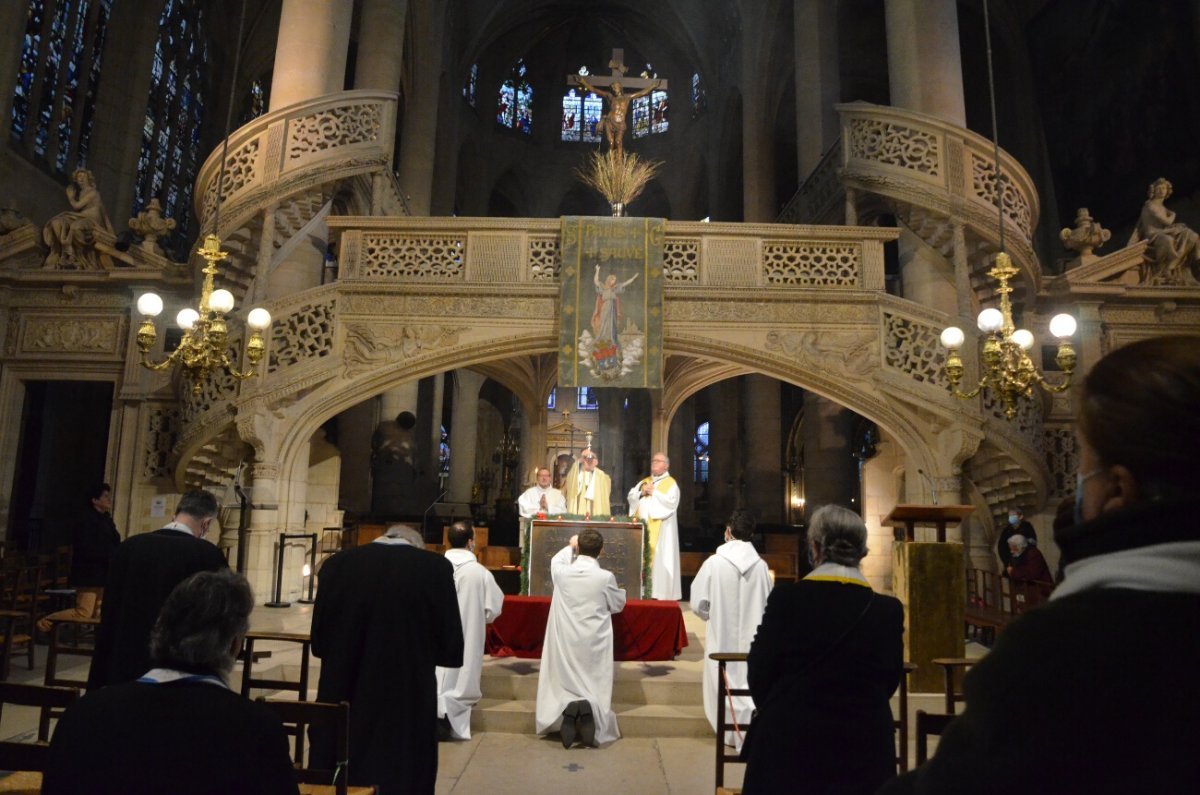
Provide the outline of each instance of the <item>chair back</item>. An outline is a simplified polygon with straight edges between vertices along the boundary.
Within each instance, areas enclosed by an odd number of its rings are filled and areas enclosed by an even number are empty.
[[[896,759],[898,772],[902,774],[908,771],[908,740],[909,730],[908,707],[908,680],[912,672],[917,669],[916,664],[906,661],[903,664],[903,671],[898,688],[898,718],[894,719],[893,724],[897,734],[897,752]]]
[[[916,739],[916,765],[920,766],[928,759],[928,739],[930,735],[940,736],[956,716],[933,713],[928,713],[923,710],[918,710],[915,717]]]
[[[749,658],[746,653],[718,653],[709,654],[709,658],[718,662],[717,692],[716,759],[716,792],[720,795],[725,792],[736,792],[740,790],[727,790],[724,785],[725,773],[724,768],[727,763],[737,763],[742,761],[739,753],[729,753],[725,744],[726,729],[733,729],[733,719],[737,716],[730,716],[727,723],[726,707],[734,696],[750,696],[750,691],[746,688],[726,688],[726,669],[729,662],[744,662]],[[744,732],[748,727],[748,723],[737,727]]]
[[[2,682],[0,686],[0,710],[7,704],[48,708],[64,708],[73,703],[79,698],[80,692],[77,688],[52,687]],[[32,742],[0,741],[0,770],[46,771],[48,759],[49,724],[39,727],[37,740]]]
[[[308,725],[330,726],[333,730],[336,765],[334,769],[320,769],[309,767],[305,764],[303,746],[298,743],[295,761],[295,776],[298,784],[332,784],[337,795],[347,795],[349,759],[349,703],[344,701],[337,704],[328,703],[270,699],[260,697],[256,700],[272,710],[287,727],[294,727],[301,737]]]

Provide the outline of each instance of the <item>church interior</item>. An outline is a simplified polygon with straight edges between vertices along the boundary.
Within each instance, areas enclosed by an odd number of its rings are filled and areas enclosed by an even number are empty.
[[[664,450],[682,494],[677,516],[685,587],[737,508],[753,510],[778,579],[803,577],[805,520],[817,506],[837,503],[862,515],[870,537],[862,573],[882,593],[914,589],[893,546],[896,505],[964,506],[966,517],[945,530],[956,588],[970,572],[999,573],[998,526],[1016,508],[1032,523],[1051,570],[1059,561],[1051,527],[1058,504],[1073,497],[1077,464],[1073,398],[1079,376],[1108,351],[1153,335],[1200,333],[1200,173],[1190,121],[1200,122],[1200,3],[1112,0],[355,0],[11,0],[0,9],[0,362],[0,519],[5,557],[59,549],[90,485],[112,483],[115,523],[124,537],[160,528],[185,490],[208,488],[222,504],[217,542],[264,600],[296,602],[288,611],[255,610],[264,627],[303,631],[318,558],[398,521],[414,524],[434,546],[451,518],[489,528],[481,559],[513,590],[521,554],[516,500],[545,465],[559,485],[585,447],[612,479],[612,515],[627,515],[626,495]],[[563,382],[560,343],[566,216],[662,218],[661,383],[652,389]],[[694,714],[664,738],[651,702],[627,743],[626,764],[663,773],[647,793],[710,787],[711,732]],[[632,98],[623,146],[660,169],[628,206],[618,207],[579,179],[589,154],[606,148],[600,124],[609,99],[578,84],[581,76],[600,88],[624,79]],[[535,742],[527,720],[495,707],[476,742],[444,749],[439,791],[478,791],[487,769],[469,755],[489,741],[491,763],[521,752],[553,771],[565,763]],[[988,373],[975,316],[998,307],[1031,335],[1024,356],[1052,388],[969,391]],[[668,670],[698,688],[703,626],[685,608],[690,649],[676,663],[621,665],[628,691]],[[197,363],[176,315],[210,297],[227,301]],[[524,699],[537,666],[489,661],[495,700]],[[1052,320],[1063,312],[1075,321],[1065,363]],[[948,326],[967,330],[961,358],[943,344]],[[985,652],[957,631],[953,658]],[[300,665],[283,643],[274,664],[288,675]],[[1013,267],[997,280],[998,253]]]

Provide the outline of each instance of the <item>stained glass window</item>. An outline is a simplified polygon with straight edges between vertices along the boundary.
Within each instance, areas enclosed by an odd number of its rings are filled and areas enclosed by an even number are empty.
[[[634,138],[639,138],[644,137],[650,133],[650,98],[646,96],[635,98],[631,103],[632,133]]]
[[[159,32],[152,64],[151,85],[144,120],[133,211],[135,215],[151,198],[159,197],[164,214],[178,223],[165,247],[170,251],[188,238],[191,216],[190,208],[193,184],[200,164],[200,132],[204,118],[206,86],[203,76],[208,54],[204,30],[206,19],[201,0],[166,0],[160,19]]]
[[[707,483],[709,468],[709,422],[705,421],[698,426],[694,436],[694,483]]]
[[[572,87],[562,99],[562,119],[561,140],[566,141],[578,141],[582,139],[580,133],[582,118],[582,98],[576,94],[576,90]]]
[[[556,388],[552,388],[548,396],[546,408],[549,410],[554,410],[556,407]]]
[[[523,60],[519,60],[513,69],[510,78],[503,82],[498,93],[497,108],[497,123],[528,134],[532,132],[532,115],[533,89],[525,78],[526,68]]]
[[[14,144],[31,158],[49,163],[55,172],[64,173],[86,164],[95,103],[95,97],[112,0],[30,0],[11,112],[10,131]]]
[[[463,96],[468,105],[472,107],[476,107],[477,97],[478,63],[471,65],[462,90]]]
[[[583,387],[577,388],[577,408],[581,410],[594,410],[598,409],[598,402],[595,388]]]
[[[451,453],[449,443],[449,436],[444,425],[440,425],[440,432],[439,455],[439,472],[445,475],[449,475],[450,469],[450,457]]]
[[[264,78],[256,78],[251,83],[244,101],[244,111],[241,118],[241,123],[245,124],[262,115],[267,111],[268,101]]]
[[[590,92],[583,98],[583,118],[582,141],[594,143],[601,141],[601,135],[597,128],[603,112],[603,102],[600,96]]]
[[[653,90],[649,96],[650,104],[650,130],[651,134],[665,133],[668,129],[668,105],[667,92],[663,90]]]
[[[692,104],[693,116],[697,116],[706,109],[706,93],[702,85],[699,73],[693,73],[691,84],[692,94]]]

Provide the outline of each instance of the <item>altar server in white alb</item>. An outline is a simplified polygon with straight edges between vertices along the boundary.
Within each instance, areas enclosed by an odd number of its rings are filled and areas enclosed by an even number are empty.
[[[448,738],[469,739],[471,710],[481,697],[480,677],[485,644],[486,625],[491,623],[502,611],[504,595],[490,572],[475,557],[475,533],[470,521],[453,522],[448,531],[449,548],[444,555],[453,566],[454,580],[464,636],[463,665],[459,668],[437,668],[439,735]]]
[[[647,540],[652,556],[652,599],[679,600],[682,596],[678,528],[676,516],[681,497],[678,485],[668,472],[669,458],[662,451],[654,453],[651,462],[651,475],[640,482],[627,495],[631,515],[645,520],[647,525]]]
[[[561,515],[567,512],[566,498],[560,490],[553,487],[551,471],[544,467],[539,467],[536,473],[536,484],[522,493],[518,500],[519,515],[524,519],[530,519],[541,513],[548,516]]]
[[[747,653],[760,623],[772,585],[768,568],[751,543],[755,528],[754,518],[747,510],[735,510],[725,528],[725,542],[704,562],[692,583],[690,597],[693,612],[707,622],[703,679],[703,700],[706,716],[716,730],[718,688],[723,694],[724,686],[718,681],[718,662],[707,658],[712,653]],[[734,716],[726,710],[727,725],[736,717],[737,726],[746,726],[755,707],[750,697],[734,697],[733,702]],[[730,689],[748,688],[746,662],[727,663],[727,675]],[[742,737],[736,732],[727,732],[725,743],[740,749]]]
[[[559,730],[564,748],[570,748],[577,739],[588,747],[614,741],[620,737],[616,717],[611,707],[613,675],[613,642],[612,614],[623,611],[626,601],[625,591],[618,587],[614,574],[601,568],[597,559],[603,546],[603,538],[597,530],[587,529],[570,539],[570,543],[550,559],[553,593],[541,658],[536,705],[536,731],[539,736]]]

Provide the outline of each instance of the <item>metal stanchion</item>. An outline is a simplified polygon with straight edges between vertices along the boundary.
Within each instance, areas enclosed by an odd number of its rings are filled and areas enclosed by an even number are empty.
[[[309,559],[308,590],[307,597],[298,599],[297,602],[301,604],[311,604],[315,603],[314,592],[317,547],[318,545],[318,534],[314,533],[308,535],[310,542]]]
[[[278,608],[284,608],[289,607],[291,603],[282,600],[282,581],[284,569],[284,558],[286,542],[293,539],[308,539],[310,543],[310,557],[315,567],[316,534],[290,534],[282,531],[279,536],[274,594],[273,601],[265,603],[265,607]],[[312,602],[312,583],[310,579],[309,600],[300,599],[298,602],[307,604]]]

